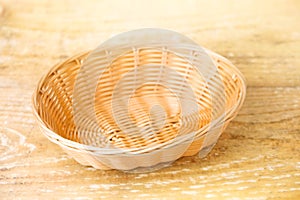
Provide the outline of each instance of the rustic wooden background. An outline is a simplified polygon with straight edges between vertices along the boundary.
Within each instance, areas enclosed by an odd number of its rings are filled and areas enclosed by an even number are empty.
[[[113,1],[109,0],[51,1],[29,0],[25,1],[11,0],[0,0],[0,199],[99,199],[103,198],[114,199],[247,199],[300,199],[300,1],[296,0],[207,1],[201,0]],[[49,142],[40,132],[31,112],[31,95],[39,79],[54,64],[76,53],[94,48],[109,37],[117,33],[143,27],[158,27],[172,29],[191,37],[202,45],[230,59],[245,75],[248,85],[248,91],[245,103],[237,118],[230,124],[209,156],[204,159],[193,157],[180,159],[170,167],[156,172],[145,174],[128,174],[117,171],[102,171],[80,165],[70,158],[57,146]]]

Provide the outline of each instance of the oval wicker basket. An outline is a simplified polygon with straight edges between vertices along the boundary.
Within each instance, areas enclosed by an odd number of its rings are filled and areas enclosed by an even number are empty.
[[[161,41],[154,43],[130,46],[135,42],[129,42],[119,35],[119,43],[107,42],[103,51],[103,46],[93,51],[75,56],[53,67],[40,81],[33,97],[34,112],[42,130],[51,141],[58,144],[79,163],[101,169],[135,170],[141,168],[149,170],[157,169],[183,156],[190,156],[200,152],[200,156],[205,156],[211,149],[231,119],[235,117],[245,98],[246,88],[244,80],[240,72],[226,59],[217,54],[205,49],[202,50],[209,58],[213,66],[211,69],[203,68],[199,70],[195,65],[204,65],[196,53],[195,45],[189,40],[172,32],[167,32],[166,36],[178,36],[181,42],[180,48],[172,43],[165,37],[160,37]],[[157,36],[152,37],[153,32],[146,30],[148,41],[154,40]],[[108,51],[118,47],[118,51],[109,54]]]

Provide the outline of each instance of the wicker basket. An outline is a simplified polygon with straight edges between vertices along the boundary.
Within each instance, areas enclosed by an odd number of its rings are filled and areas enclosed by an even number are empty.
[[[153,170],[162,167],[183,156],[190,156],[200,152],[200,156],[205,156],[211,149],[224,129],[240,108],[244,100],[246,91],[243,77],[237,69],[226,59],[208,50],[200,48],[193,42],[184,36],[170,31],[147,29],[122,34],[104,43],[94,51],[75,56],[56,66],[41,80],[33,97],[34,112],[42,130],[51,141],[57,143],[70,155],[83,165],[90,165],[99,169],[112,169],[127,170],[142,169]],[[209,64],[202,62],[203,58],[209,59]]]

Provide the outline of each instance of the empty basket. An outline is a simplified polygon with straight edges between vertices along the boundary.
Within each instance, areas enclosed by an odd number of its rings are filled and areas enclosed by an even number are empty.
[[[246,88],[244,80],[240,72],[226,59],[215,53],[201,47],[191,40],[177,33],[171,31],[158,29],[142,29],[121,34],[109,39],[93,51],[75,56],[54,67],[40,81],[33,97],[34,112],[42,130],[51,141],[58,144],[81,164],[88,165],[101,169],[138,170],[153,170],[165,166],[183,156],[191,156],[197,154],[204,156],[210,151],[229,122],[235,117],[245,98]]]

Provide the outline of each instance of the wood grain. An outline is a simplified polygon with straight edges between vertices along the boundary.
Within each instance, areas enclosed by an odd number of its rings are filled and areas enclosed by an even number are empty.
[[[0,199],[159,199],[300,199],[300,18],[300,2],[296,0],[234,1],[193,1],[107,1],[46,1],[30,0],[26,1],[8,0],[0,0]],[[31,95],[38,80],[54,64],[76,53],[92,49],[112,35],[141,27],[161,27],[175,30],[189,36],[204,46],[229,58],[245,75],[248,85],[248,91],[245,103],[237,118],[230,124],[209,156],[203,159],[196,157],[183,158],[175,162],[171,167],[147,174],[128,174],[117,171],[101,171],[79,165],[71,159],[57,146],[51,143],[42,135],[35,122],[31,112]]]

